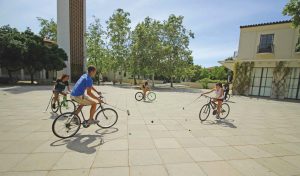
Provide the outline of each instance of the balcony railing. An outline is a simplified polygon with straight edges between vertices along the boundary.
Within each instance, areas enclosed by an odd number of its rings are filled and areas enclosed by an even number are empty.
[[[259,45],[257,49],[257,53],[274,53],[274,45],[272,44],[268,45]]]

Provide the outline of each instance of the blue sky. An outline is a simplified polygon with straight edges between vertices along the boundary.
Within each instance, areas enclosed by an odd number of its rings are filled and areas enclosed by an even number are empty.
[[[93,15],[101,19],[102,23],[108,19],[115,9],[122,8],[130,13],[132,22],[131,27],[134,28],[134,26],[148,16],[155,19],[164,20],[168,18],[169,14],[181,15],[185,16],[184,23],[187,28],[192,30],[195,34],[195,39],[191,39],[190,47],[193,52],[194,59],[194,63],[200,65],[207,67],[218,65],[217,61],[222,60],[227,57],[233,55],[233,52],[237,50],[239,38],[239,26],[243,25],[260,23],[265,22],[269,22],[289,19],[289,17],[283,16],[281,12],[288,0],[141,0],[137,1],[131,0],[86,0],[87,10],[87,26],[93,19]],[[39,31],[39,24],[35,17],[50,18],[56,19],[56,0],[0,0],[0,26],[8,24],[19,29],[21,31],[29,27],[36,33]]]

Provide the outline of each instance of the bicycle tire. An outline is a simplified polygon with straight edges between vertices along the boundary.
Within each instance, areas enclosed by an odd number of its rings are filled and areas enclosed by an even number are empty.
[[[135,98],[137,101],[141,101],[144,97],[143,93],[142,92],[138,92],[135,94]]]
[[[68,112],[60,115],[53,121],[52,126],[52,131],[54,135],[58,137],[63,139],[72,137],[73,136],[79,131],[81,125],[81,121],[78,115],[77,115],[72,112]],[[58,130],[59,129],[63,130],[62,129],[60,126],[57,130],[57,123],[60,121],[65,120],[62,118],[69,118],[67,119],[69,122],[62,125],[66,127],[64,128],[69,128],[70,130],[69,126],[72,122],[73,123],[77,126],[74,132],[69,135],[67,135],[63,136]],[[77,120],[74,120],[75,119]]]
[[[220,119],[224,119],[229,115],[230,111],[230,107],[227,103],[223,103],[222,106],[221,111],[219,115]],[[226,113],[223,117],[223,113],[226,112]],[[227,107],[227,111],[226,109]]]
[[[210,113],[210,111],[211,109],[209,104],[205,104],[205,106],[204,104],[200,110],[199,115],[200,122],[201,121],[205,121],[208,117]],[[202,112],[206,115],[201,115],[202,113]]]
[[[153,101],[155,101],[156,97],[156,94],[153,92],[149,92],[147,95],[148,100]]]
[[[95,119],[95,120],[99,120],[99,123],[97,125],[102,128],[109,128],[115,125],[118,119],[118,114],[114,109],[110,108],[105,108],[101,110],[96,114]],[[104,122],[105,118],[106,120],[109,118],[113,118],[111,122],[106,125],[104,124],[105,120]],[[108,115],[112,116],[112,115],[115,117],[108,117]],[[105,121],[107,122],[109,121]],[[109,113],[111,114],[108,114]],[[103,116],[100,116],[101,115]]]
[[[66,100],[67,105],[68,104],[67,108],[62,105],[60,105],[60,109],[59,107],[60,110],[61,115],[62,114],[68,112],[74,112],[76,109],[75,103],[71,100]],[[65,111],[66,110],[68,111]]]

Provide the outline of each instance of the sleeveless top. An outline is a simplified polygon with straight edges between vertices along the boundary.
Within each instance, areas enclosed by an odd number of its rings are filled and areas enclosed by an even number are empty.
[[[218,90],[215,90],[215,98],[219,98],[220,97],[220,99],[223,99],[223,95],[221,94],[222,92],[221,89]],[[221,97],[220,96],[221,96]]]

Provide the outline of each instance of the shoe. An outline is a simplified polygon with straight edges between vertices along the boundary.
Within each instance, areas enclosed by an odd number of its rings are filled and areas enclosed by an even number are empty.
[[[89,125],[94,124],[98,124],[99,122],[99,120],[88,120],[88,123]]]
[[[55,104],[52,104],[52,109],[55,109],[56,108]]]
[[[220,119],[220,116],[218,115],[215,116],[217,117],[215,118]]]
[[[213,113],[211,114],[216,115],[217,114],[217,110],[213,110]]]

